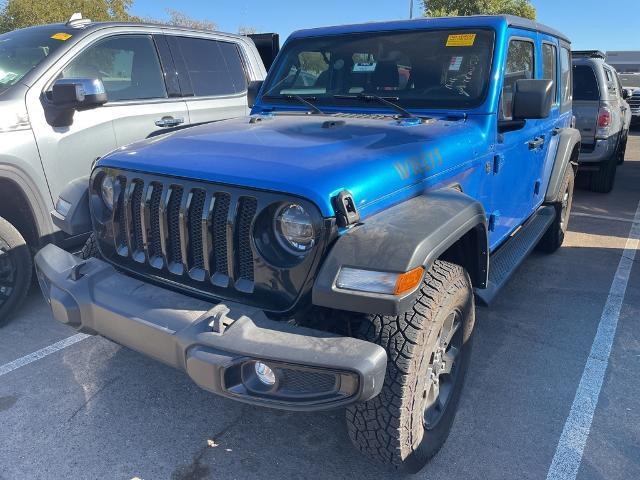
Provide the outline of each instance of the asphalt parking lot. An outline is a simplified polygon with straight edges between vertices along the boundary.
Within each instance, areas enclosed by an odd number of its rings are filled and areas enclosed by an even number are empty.
[[[625,164],[619,170],[615,190],[608,196],[577,190],[570,230],[564,246],[556,255],[533,254],[524,264],[491,309],[479,309],[472,365],[452,433],[442,452],[416,478],[546,479],[560,443],[577,441],[569,429],[563,434],[567,417],[584,419],[585,409],[579,402],[572,408],[577,391],[584,391],[585,364],[596,365],[606,371],[590,428],[579,430],[586,442],[577,477],[581,479],[640,479],[640,269],[635,258],[622,298],[619,287],[621,258],[638,245],[628,240],[640,199],[640,131],[631,136]],[[95,479],[314,478],[382,479],[399,477],[362,458],[352,447],[348,439],[342,410],[316,414],[294,414],[245,406],[207,394],[179,372],[98,337],[72,337],[76,332],[54,321],[38,291],[34,288],[24,308],[8,326],[0,330],[0,479],[35,478],[72,478]],[[70,345],[35,361],[31,354],[67,338]],[[604,334],[615,338],[609,357],[603,349],[593,349],[594,339]],[[614,317],[617,322],[616,334],[600,320]],[[619,316],[610,306],[621,301]]]

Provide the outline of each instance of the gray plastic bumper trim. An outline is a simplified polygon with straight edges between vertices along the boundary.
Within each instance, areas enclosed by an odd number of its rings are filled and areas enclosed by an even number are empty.
[[[95,258],[84,261],[53,245],[48,245],[37,254],[35,258],[39,282],[57,320],[86,333],[96,333],[186,372],[198,385],[207,390],[242,401],[291,410],[321,410],[370,399],[380,392],[385,377],[387,357],[384,348],[369,342],[271,320],[261,310],[234,303],[212,304],[152,285],[117,272],[110,264]],[[317,403],[311,402],[294,404],[268,399],[240,396],[225,389],[223,377],[226,369],[248,359],[268,360],[320,371],[343,372],[358,375],[358,390],[347,396]]]

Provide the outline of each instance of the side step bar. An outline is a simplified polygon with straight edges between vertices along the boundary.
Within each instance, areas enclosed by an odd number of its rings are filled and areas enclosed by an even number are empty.
[[[522,227],[518,232],[489,257],[489,281],[486,289],[476,289],[475,294],[480,304],[487,306],[492,302],[500,291],[524,260],[533,250],[555,218],[556,213],[554,207],[544,206],[539,209]]]

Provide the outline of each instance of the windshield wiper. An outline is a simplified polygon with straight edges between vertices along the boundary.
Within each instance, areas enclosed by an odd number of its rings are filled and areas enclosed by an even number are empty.
[[[420,118],[418,117],[394,102],[399,100],[399,97],[383,97],[371,94],[365,94],[361,93],[356,95],[334,95],[333,98],[338,99],[353,99],[360,100],[364,102],[370,102],[374,101],[388,106],[392,108],[399,113],[401,118]]]
[[[315,97],[304,97],[294,94],[287,94],[283,95],[268,95],[263,98],[275,100],[283,98],[289,100],[295,100],[303,104],[309,108],[312,114],[324,114],[324,112],[311,102],[317,98]]]

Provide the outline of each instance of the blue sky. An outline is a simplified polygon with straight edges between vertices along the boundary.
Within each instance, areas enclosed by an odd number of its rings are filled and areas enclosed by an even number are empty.
[[[253,26],[260,31],[280,32],[282,41],[293,31],[301,28],[348,23],[407,18],[409,13],[409,0],[227,0],[135,0],[132,14],[164,19],[166,7],[178,9],[195,18],[207,19],[216,22],[220,30],[234,32],[242,25]],[[575,49],[628,50],[640,50],[640,29],[637,24],[639,0],[532,0],[538,11],[538,20],[563,32],[571,38]],[[421,0],[414,0],[416,16],[421,14]]]

